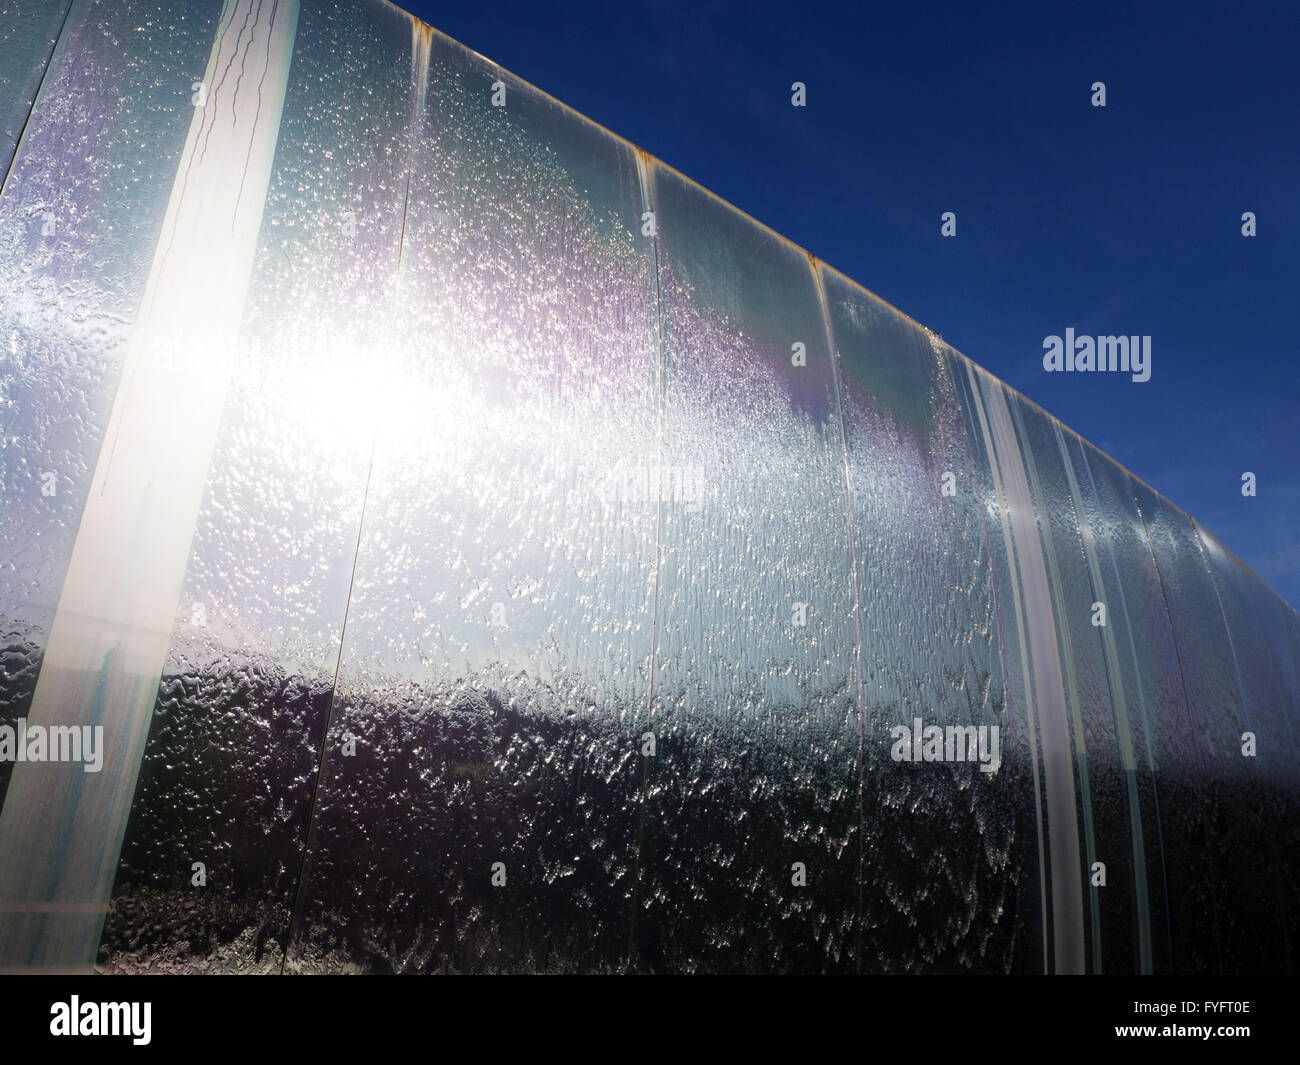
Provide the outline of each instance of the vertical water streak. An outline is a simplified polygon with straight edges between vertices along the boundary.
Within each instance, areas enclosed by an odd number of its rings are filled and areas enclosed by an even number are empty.
[[[659,581],[663,531],[664,395],[665,356],[664,351],[664,312],[659,276],[659,241],[656,228],[651,227],[645,246],[647,270],[647,295],[650,311],[647,317],[651,332],[650,344],[653,354],[654,396],[654,499],[655,515],[653,568],[650,603],[650,629],[646,669],[645,728],[653,731],[654,684],[659,624]],[[646,799],[650,781],[651,759],[642,754],[640,761],[637,826],[631,907],[629,921],[627,965],[636,968],[636,922],[641,903],[641,860],[646,834]],[[639,149],[635,149],[638,187],[641,194],[642,219],[654,219],[653,159]]]
[[[0,863],[0,968],[85,969],[93,963],[147,731],[171,635],[207,469],[233,358],[279,127],[298,11],[297,0],[228,0],[204,76],[206,102],[195,107],[192,122],[53,625],[29,716],[30,725],[103,727],[103,772],[86,774],[80,762],[18,763],[0,817],[0,853],[28,858]]]
[[[854,507],[848,443],[845,422],[843,370],[841,356],[835,343],[821,265],[810,255],[822,316],[827,348],[830,355],[832,387],[842,452],[845,490],[845,517],[848,539],[851,605],[854,633],[852,667],[854,679],[854,700],[858,746],[857,796],[858,802],[859,842],[857,886],[857,968],[861,968],[861,925],[863,914],[863,872],[865,860],[866,830],[864,814],[864,671],[862,625],[856,538],[854,534]]]
[[[72,7],[72,0],[7,0],[0,4],[0,191],[7,181],[11,166],[18,153],[30,117],[43,90]]]
[[[1015,636],[1020,666],[1034,797],[1040,888],[1040,921],[1044,973],[1050,971],[1052,938],[1049,929],[1048,887],[1049,871],[1045,846],[1037,718],[1033,696],[1033,690],[1014,546],[1008,519],[1008,510],[998,459],[984,404],[980,394],[980,373],[973,363],[964,365],[966,381],[964,390],[973,424],[978,431],[988,462],[993,491],[992,505],[996,508],[1005,550],[1010,588],[1010,606],[1015,625]],[[1004,674],[1009,669],[1005,662],[1010,640],[1003,634]],[[1013,701],[1009,691],[1008,704]]]
[[[1052,529],[1053,513],[1046,488],[1039,473],[1033,442],[1025,422],[1025,408],[1016,396],[1008,405],[1017,437],[1022,443],[1019,449],[1031,498],[1034,502],[1049,597],[1045,606],[1056,621],[1055,630],[1059,667],[1062,677],[1062,694],[1074,745],[1074,759],[1078,776],[1078,805],[1083,827],[1084,860],[1088,870],[1092,870],[1097,860],[1097,850],[1093,792],[1083,720],[1081,715],[1077,655],[1071,635],[1066,593],[1063,586],[1060,559]],[[1088,875],[1088,916],[1091,932],[1092,972],[1103,973],[1099,889]],[[1041,457],[1045,462],[1050,460],[1050,452]]]
[[[289,928],[289,942],[281,958],[280,973],[284,973],[290,964],[293,932],[302,922],[306,883],[310,873],[310,861],[317,834],[317,817],[322,785],[329,769],[330,740],[339,711],[340,701],[339,681],[347,642],[348,621],[356,586],[356,579],[365,529],[366,509],[373,478],[379,431],[378,424],[373,424],[369,436],[369,455],[342,625],[340,631],[328,707],[320,739],[320,744],[296,881]],[[407,144],[401,225],[397,243],[393,298],[394,317],[401,313],[403,292],[402,281],[411,180],[421,131],[424,121],[433,33],[432,27],[409,15],[411,26],[411,51],[410,110],[407,128]],[[406,340],[403,335],[395,339],[399,342]]]
[[[1116,734],[1127,795],[1135,883],[1134,890],[1138,919],[1139,951],[1141,971],[1145,974],[1151,973],[1150,919],[1146,868],[1133,741],[1113,629],[1109,624],[1099,627]],[[1099,544],[1084,510],[1081,488],[1059,423],[1054,420],[1053,425],[1072,499],[1094,602],[1110,603],[1098,558]],[[1126,631],[1132,631],[1121,584],[1117,582],[1116,590],[1120,600],[1119,616],[1123,617]]]
[[[1052,971],[1064,974],[1084,972],[1082,880],[1071,747],[1054,616],[1032,498],[1004,387],[971,364],[968,368],[979,418],[989,445],[1007,554],[1011,566],[1012,594],[1020,635],[1027,717],[1033,746],[1041,735],[1050,862],[1044,868],[1044,876],[1050,878],[1052,937]],[[1037,779],[1037,756],[1033,770]]]

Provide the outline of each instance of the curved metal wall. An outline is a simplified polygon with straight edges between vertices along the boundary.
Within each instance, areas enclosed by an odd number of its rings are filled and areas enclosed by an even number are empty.
[[[1198,525],[1086,442],[882,301],[632,146],[387,4],[349,0],[194,0],[185,4],[0,3],[5,184],[0,199],[0,968],[135,971],[1288,971],[1296,967],[1300,618]],[[898,736],[931,727],[950,742],[901,759]]]

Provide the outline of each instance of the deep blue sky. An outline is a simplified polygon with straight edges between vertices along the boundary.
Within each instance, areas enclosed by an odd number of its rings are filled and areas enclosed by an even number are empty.
[[[401,6],[677,168],[889,301],[1072,426],[1194,516],[1295,606],[1300,604],[1300,381],[1293,324],[1300,299],[1300,9],[1290,4],[1173,5],[1033,4],[940,5],[808,0],[735,4],[665,0],[568,0],[562,5],[473,0],[411,1]],[[1042,369],[1043,338],[1071,327],[1081,334],[1150,334],[1152,380],[1139,384],[1120,374],[1047,374]],[[808,107],[790,107],[790,85],[798,79],[808,86]],[[956,211],[958,236],[940,237],[940,214]],[[1241,473],[1258,475],[1258,497],[1241,497]],[[1257,213],[1258,236],[1241,236],[1241,213]],[[1090,85],[1106,82],[1107,107],[1092,108]]]

